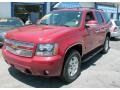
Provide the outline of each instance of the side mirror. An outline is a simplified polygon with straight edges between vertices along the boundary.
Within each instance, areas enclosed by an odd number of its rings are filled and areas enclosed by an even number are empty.
[[[88,21],[85,25],[88,29],[90,26],[90,28],[98,26],[97,25],[97,21],[93,20]]]

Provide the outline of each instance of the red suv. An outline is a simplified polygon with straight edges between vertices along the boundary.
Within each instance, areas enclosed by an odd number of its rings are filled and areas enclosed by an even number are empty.
[[[56,10],[46,15],[40,20],[38,21],[37,25],[24,26],[8,32],[5,37],[6,37],[2,51],[5,61],[13,67],[25,73],[33,75],[46,76],[57,76],[61,77],[64,81],[68,82],[72,82],[73,81],[80,75],[81,69],[81,63],[86,61],[90,59],[92,57],[99,52],[107,53],[109,49],[109,40],[110,36],[109,27],[109,19],[105,13],[101,10],[89,9],[66,9],[62,10]]]

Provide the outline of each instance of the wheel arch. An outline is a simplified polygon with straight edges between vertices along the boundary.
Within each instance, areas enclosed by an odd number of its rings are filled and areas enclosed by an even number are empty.
[[[69,55],[72,50],[77,50],[80,54],[81,58],[83,54],[83,45],[80,43],[76,43],[78,44],[74,44],[67,48],[65,52],[65,55],[63,59],[64,60],[62,68],[61,75],[63,73],[64,65],[66,61],[67,56]]]
[[[78,44],[74,44],[67,48],[65,52],[64,60],[64,64],[65,62],[66,57],[70,54],[71,50],[77,50],[80,54],[82,57],[83,53],[83,47],[81,43],[76,43]]]

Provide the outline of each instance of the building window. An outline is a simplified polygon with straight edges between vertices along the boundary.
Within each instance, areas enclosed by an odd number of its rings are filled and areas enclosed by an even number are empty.
[[[22,19],[24,23],[25,22],[28,20],[29,17],[32,21],[32,23],[36,23],[37,20],[41,18],[44,14],[44,4],[29,3],[28,3],[13,3],[13,11],[14,9],[13,14],[14,17],[18,17]]]

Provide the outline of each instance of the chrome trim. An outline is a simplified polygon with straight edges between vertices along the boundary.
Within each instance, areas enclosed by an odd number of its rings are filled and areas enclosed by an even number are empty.
[[[25,49],[17,48],[13,48],[9,46],[6,46],[6,50],[11,53],[15,55],[27,57],[32,57],[33,56],[33,52],[34,51]],[[32,53],[27,55],[17,54],[16,50],[22,50],[20,51],[25,52],[28,53],[26,52]],[[14,51],[9,50],[12,49]],[[9,48],[9,49],[8,50],[8,48]]]
[[[34,43],[26,42],[14,40],[9,39],[5,39],[5,43],[11,44],[17,46],[21,46],[25,47],[32,48],[34,47]]]
[[[73,76],[78,72],[79,64],[79,60],[77,56],[73,56],[73,58],[72,56],[68,64],[69,65],[68,70],[68,74],[69,76]]]
[[[32,57],[33,55],[33,50],[25,49],[18,47],[21,46],[27,48],[32,48],[30,49],[34,48],[34,44],[33,43],[25,42],[14,40],[9,39],[5,39],[6,46],[6,50],[15,55],[27,57]],[[9,44],[11,45],[6,45]],[[19,53],[18,54],[18,52],[19,52]]]

